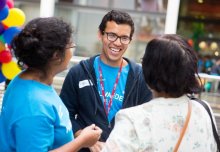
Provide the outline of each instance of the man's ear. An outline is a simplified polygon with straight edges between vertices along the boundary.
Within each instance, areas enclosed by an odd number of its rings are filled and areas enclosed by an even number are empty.
[[[98,40],[102,40],[102,36],[103,36],[100,30],[99,29],[97,34]]]

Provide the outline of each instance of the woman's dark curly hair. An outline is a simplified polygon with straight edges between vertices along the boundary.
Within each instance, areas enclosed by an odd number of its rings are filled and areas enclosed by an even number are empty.
[[[144,75],[145,80],[151,89],[155,90],[158,92],[163,92],[168,94],[173,97],[179,97],[185,94],[199,93],[201,91],[201,87],[196,75],[198,76],[197,69],[197,57],[194,50],[192,48],[184,39],[179,36],[174,34],[172,35],[167,34],[160,37],[154,39],[149,42],[146,48],[142,63],[142,67]]]
[[[15,56],[18,60],[18,64],[22,67],[24,63],[26,65],[30,68],[33,68],[45,71],[45,68],[50,61],[50,60],[53,56],[53,55],[56,51],[62,60],[63,59],[65,55],[66,46],[71,42],[72,36],[72,28],[70,24],[68,24],[61,19],[60,19],[53,17],[50,17],[46,18],[38,18],[34,19],[28,23],[20,33],[16,36],[14,38],[12,41],[11,46],[14,52]]]

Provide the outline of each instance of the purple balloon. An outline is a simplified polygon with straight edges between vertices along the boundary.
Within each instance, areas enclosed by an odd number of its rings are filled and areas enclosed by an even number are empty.
[[[9,13],[9,9],[7,5],[2,9],[0,11],[0,21],[5,19],[5,17],[6,19]]]
[[[11,27],[9,28],[8,29],[4,31],[3,36],[3,37],[5,41],[5,43],[9,44],[9,46],[14,36],[18,34],[18,33],[22,30],[17,27]]]
[[[7,0],[0,0],[0,10],[4,8],[6,4]]]
[[[4,31],[4,27],[0,22],[0,33],[1,35]]]

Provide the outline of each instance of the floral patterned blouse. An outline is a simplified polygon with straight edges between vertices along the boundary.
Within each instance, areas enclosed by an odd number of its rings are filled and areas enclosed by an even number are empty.
[[[117,113],[115,123],[115,127],[111,133],[102,152],[172,152],[177,142],[187,114],[188,110],[188,102],[190,99],[185,95],[178,98],[156,98],[149,102],[135,107],[129,108],[122,110]],[[179,148],[178,152],[216,152],[217,146],[213,134],[211,122],[210,118],[207,112],[201,104],[195,101],[192,101],[192,110],[191,115],[187,129],[184,136]]]

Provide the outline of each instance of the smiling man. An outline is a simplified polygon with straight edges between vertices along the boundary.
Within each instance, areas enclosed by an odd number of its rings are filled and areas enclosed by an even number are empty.
[[[74,135],[78,136],[83,128],[93,123],[100,127],[103,131],[101,138],[94,146],[89,149],[84,149],[80,151],[89,151],[96,152],[101,150],[112,129],[114,126],[114,118],[116,113],[121,109],[122,109],[138,105],[149,101],[152,97],[151,91],[147,88],[140,65],[133,62],[123,56],[131,42],[134,31],[134,24],[132,19],[129,14],[120,11],[112,10],[104,16],[99,27],[99,38],[102,43],[102,49],[101,54],[82,61],[77,65],[71,68],[64,82],[60,96],[67,107],[69,111],[73,129]]]

